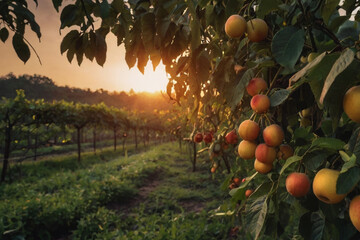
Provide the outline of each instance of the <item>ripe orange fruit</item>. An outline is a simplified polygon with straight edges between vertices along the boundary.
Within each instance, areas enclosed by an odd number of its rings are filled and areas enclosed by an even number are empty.
[[[268,27],[267,23],[264,20],[257,18],[250,20],[247,23],[247,29],[248,39],[252,42],[259,42],[263,40],[267,37],[268,33]]]
[[[225,24],[225,31],[228,36],[232,38],[240,38],[246,31],[246,29],[247,25],[245,20],[242,16],[235,14],[233,15],[231,15],[227,20]]]

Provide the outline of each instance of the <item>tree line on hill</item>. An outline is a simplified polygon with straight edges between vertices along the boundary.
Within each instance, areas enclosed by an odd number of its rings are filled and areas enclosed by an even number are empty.
[[[137,93],[133,91],[127,92],[123,91],[119,92],[115,91],[111,92],[101,89],[94,91],[89,89],[84,89],[66,86],[58,86],[51,78],[44,76],[35,74],[33,75],[27,75],[27,74],[16,76],[12,73],[10,73],[4,76],[0,76],[0,97],[13,98],[16,96],[16,89],[23,89],[29,99],[43,99],[48,102],[63,100],[70,102],[77,102],[89,104],[97,104],[102,102],[109,106],[120,108],[124,107],[131,110],[146,111],[146,112],[151,111],[154,109],[163,110],[167,110],[171,108],[173,104],[168,97],[159,93],[149,93],[145,92]]]

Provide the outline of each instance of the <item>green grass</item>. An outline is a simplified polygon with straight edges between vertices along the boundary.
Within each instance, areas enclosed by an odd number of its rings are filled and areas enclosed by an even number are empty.
[[[210,217],[209,211],[219,206],[223,199],[227,198],[227,193],[219,191],[219,186],[222,179],[214,180],[209,172],[208,164],[199,163],[198,172],[192,173],[190,163],[178,149],[176,144],[169,143],[154,147],[148,151],[132,155],[126,158],[118,152],[103,152],[107,161],[101,161],[98,157],[91,154],[84,154],[81,164],[77,163],[72,156],[53,158],[47,161],[23,164],[24,178],[13,183],[0,185],[0,227],[1,239],[56,239],[60,237],[67,239],[227,239],[229,229],[232,225],[232,220],[227,218]],[[140,192],[143,188],[151,183],[155,184],[145,195]],[[136,204],[128,204],[136,200]]]

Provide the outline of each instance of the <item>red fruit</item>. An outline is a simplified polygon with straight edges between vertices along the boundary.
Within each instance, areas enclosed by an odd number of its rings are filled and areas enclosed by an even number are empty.
[[[237,186],[239,186],[241,182],[242,181],[238,178],[234,178],[233,181]]]
[[[253,96],[250,103],[251,107],[252,108],[254,112],[259,113],[259,114],[267,112],[270,107],[270,100],[268,96],[260,94],[256,94],[258,95]]]
[[[253,190],[249,189],[245,191],[245,195],[247,199],[253,192]]]
[[[266,90],[268,86],[267,85],[266,81],[262,78],[252,78],[246,88],[247,91],[249,95],[253,96],[262,92]]]
[[[235,183],[231,183],[229,186],[230,189],[236,188],[237,187]]]
[[[216,172],[216,168],[214,167],[211,168],[211,173],[215,173]]]
[[[203,140],[204,140],[205,143],[211,143],[213,138],[212,134],[210,133],[206,133]]]
[[[295,172],[290,174],[289,174],[287,178],[286,179],[286,183],[285,183],[287,191],[293,196],[296,197],[301,197],[305,196],[308,192],[310,188],[310,181],[308,177],[305,173],[299,173]]]
[[[246,178],[243,178],[242,181],[242,183],[246,181]]]
[[[284,139],[284,133],[282,129],[279,125],[275,124],[273,124],[271,125],[266,127],[263,132],[263,138],[265,142],[268,146],[275,147],[279,146],[282,142]]]
[[[263,163],[268,164],[272,164],[275,159],[277,154],[275,148],[267,146],[266,144],[259,144],[256,149],[255,152],[255,156],[257,160]]]
[[[237,144],[238,140],[238,137],[235,130],[230,131],[232,132],[227,133],[227,135],[225,137],[226,142],[229,144]]]
[[[197,133],[194,137],[194,142],[199,143],[203,140],[203,135],[201,133]]]

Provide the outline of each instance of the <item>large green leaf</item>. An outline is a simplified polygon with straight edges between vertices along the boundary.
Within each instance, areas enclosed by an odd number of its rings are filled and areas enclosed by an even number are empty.
[[[345,143],[342,141],[338,139],[334,138],[330,138],[320,137],[321,138],[316,138],[312,143],[312,148],[316,148],[332,150],[340,150],[344,148]]]
[[[305,34],[303,29],[295,28],[297,27],[286,27],[277,32],[273,38],[271,46],[271,49],[274,57],[279,64],[285,67],[292,69],[299,58],[303,48],[305,40]]]
[[[274,107],[279,105],[283,103],[289,96],[291,92],[290,90],[286,89],[282,89],[275,91],[270,97],[271,107]]]
[[[340,57],[336,60],[331,69],[324,83],[324,84],[320,97],[319,101],[322,105],[324,100],[324,99],[329,89],[335,80],[335,78],[349,66],[354,59],[355,54],[352,50],[348,49],[346,49],[341,53]]]
[[[24,41],[24,40],[23,36],[17,33],[15,33],[13,37],[13,39],[12,43],[15,51],[19,58],[25,63],[27,62],[30,57],[30,50],[28,46]]]
[[[246,204],[245,215],[246,224],[245,226],[253,236],[253,239],[259,239],[260,234],[264,226],[268,208],[267,200],[267,196],[265,194],[264,196],[257,198],[252,201],[250,201]]]
[[[354,187],[360,180],[360,168],[357,166],[355,166],[350,168],[346,171],[341,173],[340,174],[337,181],[336,188],[336,192],[339,194],[346,194],[351,191]],[[348,167],[350,166],[345,166]]]

